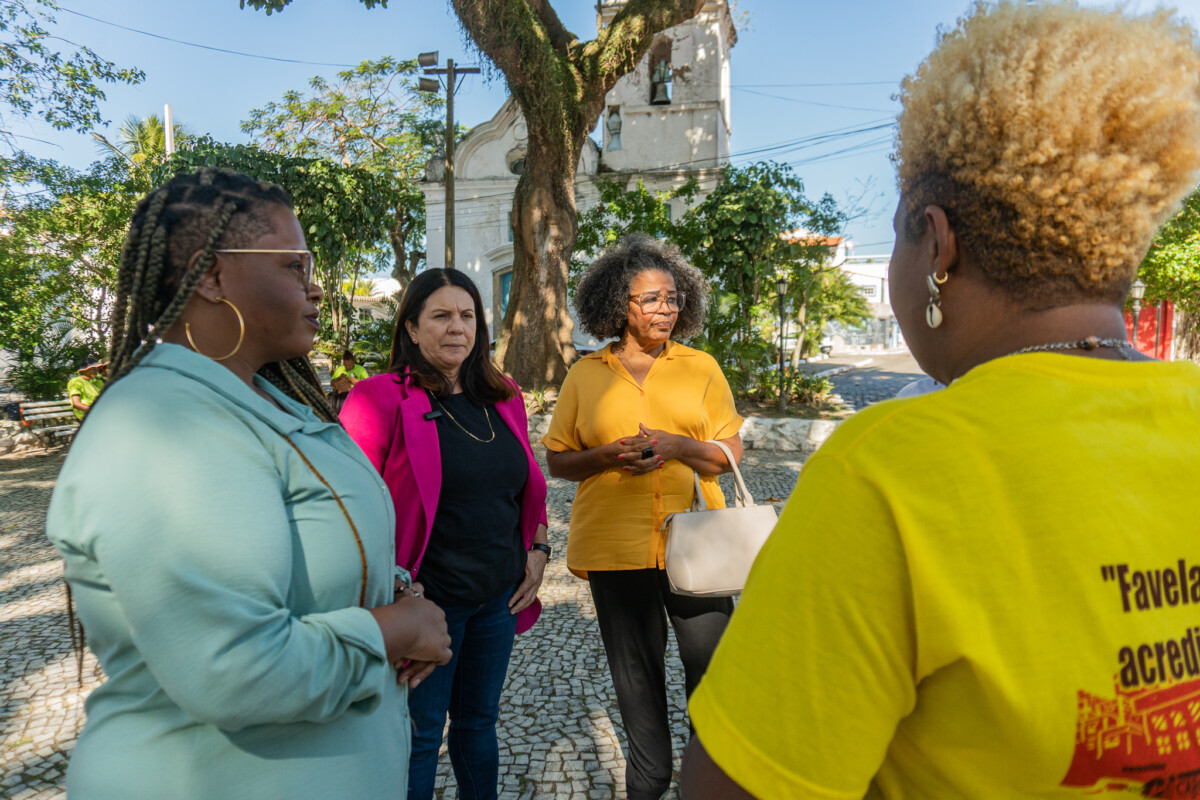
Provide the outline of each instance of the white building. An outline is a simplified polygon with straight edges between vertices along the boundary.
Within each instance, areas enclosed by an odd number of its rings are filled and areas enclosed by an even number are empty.
[[[884,255],[862,256],[853,255],[852,251],[839,265],[851,282],[858,286],[864,297],[870,305],[875,318],[883,319],[893,317],[889,299],[888,274],[890,258]]]
[[[587,140],[577,169],[576,206],[582,211],[597,200],[594,181],[597,174],[634,184],[640,177],[650,191],[662,191],[696,177],[701,188],[697,203],[715,187],[721,166],[728,160],[731,123],[729,54],[737,38],[726,0],[708,0],[696,18],[660,33],[637,68],[622,78],[608,95],[601,120],[602,144]],[[506,308],[513,264],[513,237],[510,222],[512,199],[526,153],[527,129],[518,105],[510,98],[491,120],[474,128],[456,149],[455,198],[455,266],[471,275],[483,297],[487,321],[493,337]],[[430,267],[444,267],[445,233],[445,186],[439,163],[431,166],[422,185],[427,211],[427,262]],[[597,27],[608,25],[626,0],[605,0],[598,4]],[[577,328],[574,341],[578,347],[592,349],[598,344]],[[673,216],[685,212],[681,202],[673,212]]]

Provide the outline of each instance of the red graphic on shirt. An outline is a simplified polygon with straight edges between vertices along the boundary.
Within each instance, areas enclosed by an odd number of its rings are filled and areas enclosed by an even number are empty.
[[[1061,785],[1092,788],[1095,793],[1118,791],[1138,791],[1142,796],[1175,800],[1200,797],[1200,680],[1126,690],[1117,684],[1115,700],[1082,691],[1078,691],[1078,712],[1074,759]]]

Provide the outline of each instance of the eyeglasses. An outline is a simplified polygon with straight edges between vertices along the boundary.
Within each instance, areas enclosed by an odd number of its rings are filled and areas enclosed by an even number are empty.
[[[677,291],[664,294],[647,293],[640,295],[631,295],[630,299],[638,304],[642,311],[647,314],[655,313],[665,302],[670,312],[678,312],[685,305],[686,293],[682,291]]]
[[[308,250],[262,249],[222,249],[214,251],[217,253],[238,255],[243,254],[288,254],[298,257],[298,263],[289,264],[289,268],[299,268],[298,276],[306,289],[312,284],[315,262],[314,254]]]

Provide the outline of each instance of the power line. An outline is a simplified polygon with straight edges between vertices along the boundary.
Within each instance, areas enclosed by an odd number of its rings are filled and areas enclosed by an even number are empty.
[[[862,134],[894,127],[894,121],[879,122],[857,127],[850,126],[781,142],[731,153],[727,157],[731,160],[743,160],[768,153],[779,155]],[[712,161],[708,157],[636,171],[636,174],[652,174],[677,171],[698,163]],[[512,196],[512,190],[502,192],[480,195],[463,200],[471,202]],[[846,151],[836,151],[831,153],[796,162],[796,164],[811,163]],[[592,181],[604,176],[579,175],[577,181]],[[863,147],[879,144],[889,139],[884,138],[854,146]],[[426,202],[427,207],[442,205],[444,201]],[[471,214],[477,212],[464,210],[461,214]]]
[[[790,102],[821,107],[877,113],[891,113],[891,110],[859,107],[804,100],[738,87],[734,87],[745,93]]]
[[[58,10],[102,24],[134,33],[165,41],[211,51],[251,58],[279,62],[318,66],[353,68],[358,65],[327,62],[320,62],[268,56],[210,46],[182,40],[137,29],[98,18],[60,6]]]
[[[817,83],[770,84],[731,84],[735,88],[805,88],[828,87],[855,86],[882,85],[898,85],[898,81],[887,81],[849,82]]]

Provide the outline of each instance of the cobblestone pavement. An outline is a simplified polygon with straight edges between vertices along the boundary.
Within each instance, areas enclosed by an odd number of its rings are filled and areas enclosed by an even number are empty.
[[[82,700],[103,678],[90,654],[84,659],[81,685],[67,627],[60,561],[43,533],[45,511],[65,449],[0,456],[0,797],[27,800],[64,797],[62,787],[68,758],[84,719]],[[556,551],[540,593],[546,610],[535,629],[517,639],[503,701],[500,728],[501,798],[583,800],[623,798],[624,760],[620,746],[622,727],[587,585],[566,571],[564,560],[568,514],[576,485],[552,478],[549,482],[550,540]],[[743,471],[755,500],[782,503],[794,485],[802,463],[797,453],[747,451]],[[677,758],[687,740],[682,667],[672,638],[668,666],[671,719]],[[459,797],[444,749],[436,785],[442,800]]]
[[[892,398],[901,389],[909,383],[923,377],[923,373],[909,352],[876,355],[867,353],[851,358],[840,359],[837,363],[864,360],[871,357],[872,363],[831,377],[835,392],[840,395],[847,406],[858,411],[870,404]]]

